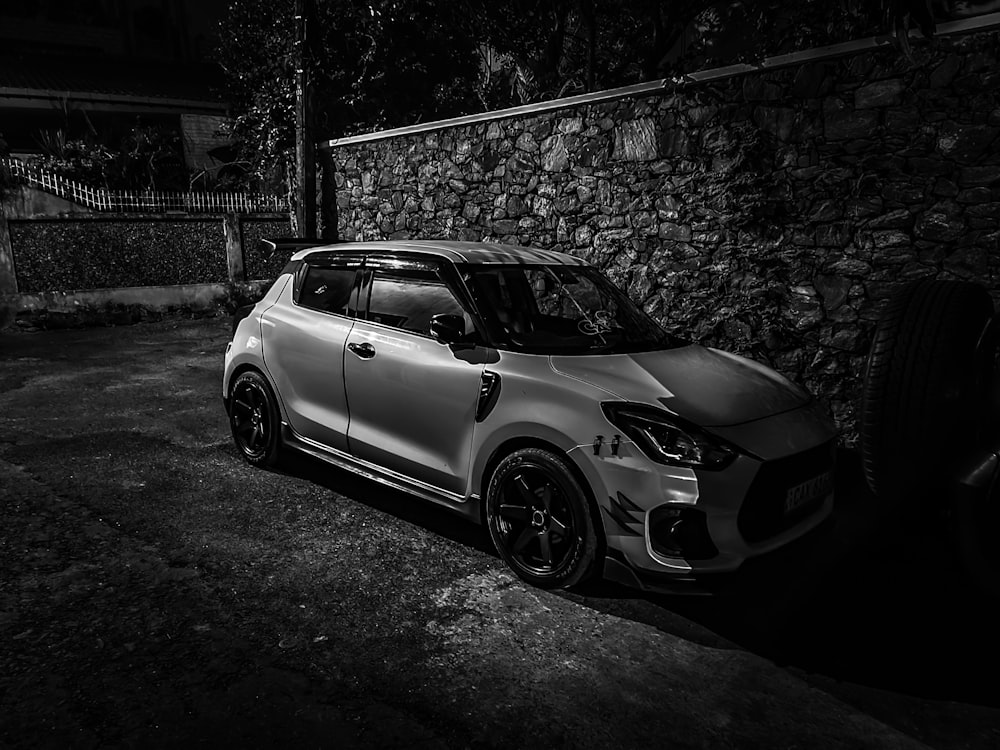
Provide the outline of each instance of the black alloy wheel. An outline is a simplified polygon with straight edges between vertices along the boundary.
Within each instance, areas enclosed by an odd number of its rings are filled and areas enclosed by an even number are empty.
[[[229,406],[230,425],[235,442],[247,462],[255,466],[274,466],[278,459],[278,434],[280,423],[277,407],[269,385],[260,373],[248,371],[238,376],[231,387]]]
[[[533,585],[548,588],[568,587],[582,582],[592,574],[597,554],[597,540],[584,491],[562,459],[550,452],[533,447],[514,452],[501,461],[491,479],[487,494],[486,513],[490,534],[497,551],[518,576]]]

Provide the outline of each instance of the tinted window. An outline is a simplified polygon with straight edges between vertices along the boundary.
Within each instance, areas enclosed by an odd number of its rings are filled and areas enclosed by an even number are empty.
[[[520,351],[554,354],[591,354],[632,352],[665,349],[681,343],[665,332],[624,294],[593,267],[538,265],[466,266],[465,278],[495,340]]]
[[[309,266],[299,292],[298,303],[303,306],[326,312],[347,315],[355,276],[355,269],[317,266]]]
[[[463,315],[463,308],[436,272],[428,269],[404,268],[376,268],[372,282],[367,318],[372,321],[422,334],[429,335],[430,320],[433,315],[445,313]],[[468,332],[470,319],[466,315]]]

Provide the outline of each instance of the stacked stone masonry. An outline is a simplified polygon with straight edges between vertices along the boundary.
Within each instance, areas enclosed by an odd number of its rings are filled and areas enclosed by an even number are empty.
[[[433,238],[500,241],[561,250],[583,257],[600,267],[670,330],[704,344],[739,352],[768,363],[820,395],[830,405],[848,445],[855,441],[863,368],[880,303],[902,283],[924,277],[970,279],[1000,290],[1000,33],[941,38],[915,48],[911,60],[893,49],[702,84],[691,84],[658,94],[335,147],[324,180],[336,197],[338,230],[342,239]]]

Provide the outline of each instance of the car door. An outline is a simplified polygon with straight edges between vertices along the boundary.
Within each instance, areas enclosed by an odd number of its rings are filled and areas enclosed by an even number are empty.
[[[341,451],[347,451],[348,414],[343,369],[346,340],[355,322],[358,294],[356,280],[361,264],[361,257],[338,257],[332,254],[307,259],[285,291],[283,298],[266,312],[262,320],[262,333],[265,364],[274,381],[293,430],[304,438]]]
[[[440,343],[429,334],[430,317],[443,313],[465,315],[469,334],[473,331],[472,320],[444,279],[440,263],[426,261],[368,258],[361,294],[363,312],[348,335],[344,366],[347,399],[350,411],[349,448],[355,456],[410,478],[456,493],[465,492],[483,364],[474,364],[461,356],[461,348]]]

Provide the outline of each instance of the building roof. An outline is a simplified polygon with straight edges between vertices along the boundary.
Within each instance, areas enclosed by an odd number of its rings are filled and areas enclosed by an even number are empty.
[[[222,90],[221,72],[216,66],[200,63],[164,63],[93,57],[34,58],[28,59],[13,55],[0,55],[0,99],[60,100],[64,99],[112,103],[116,102],[133,104],[144,102],[161,107],[177,106],[182,108],[218,111],[223,109],[218,92]]]

